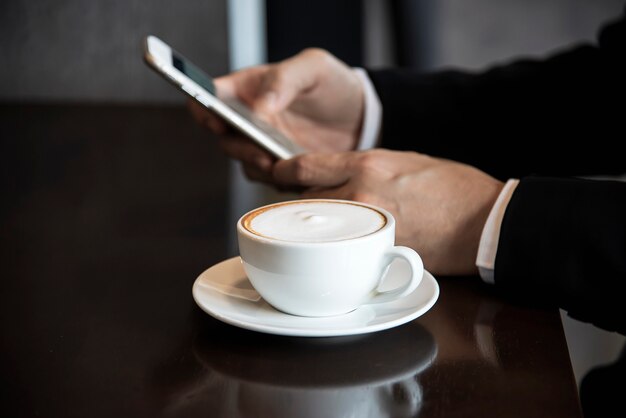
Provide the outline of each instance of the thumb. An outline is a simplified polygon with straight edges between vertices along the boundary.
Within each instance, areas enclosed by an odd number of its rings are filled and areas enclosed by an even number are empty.
[[[303,154],[287,160],[280,160],[275,163],[273,170],[273,176],[276,183],[285,185],[333,187],[341,185],[347,182],[353,174],[350,163],[357,153],[351,152],[343,153],[313,153]]]
[[[284,110],[289,107],[298,96],[308,91],[316,85],[318,81],[319,73],[319,65],[315,65],[314,60],[318,59],[307,50],[298,54],[293,57],[271,66],[264,76],[258,92],[258,94],[253,106],[255,111],[262,113],[276,113]]]

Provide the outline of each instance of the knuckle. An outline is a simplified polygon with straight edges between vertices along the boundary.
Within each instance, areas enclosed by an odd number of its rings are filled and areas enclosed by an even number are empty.
[[[309,159],[304,156],[294,160],[293,175],[295,179],[298,183],[305,183],[311,179],[312,175],[312,168]]]
[[[367,151],[361,154],[357,162],[357,168],[361,171],[367,171],[376,170],[380,167],[381,161],[384,155],[384,150],[370,150],[372,151]]]
[[[325,49],[314,47],[308,48],[303,51],[303,55],[309,59],[315,62],[316,65],[327,66],[331,65],[335,59],[333,55]]]
[[[324,49],[317,47],[310,47],[303,50],[302,53],[304,55],[311,56],[309,57],[321,58],[323,59],[330,55],[330,53]]]

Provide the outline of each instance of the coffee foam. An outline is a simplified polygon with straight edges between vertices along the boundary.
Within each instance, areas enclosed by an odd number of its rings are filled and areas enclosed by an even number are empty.
[[[299,202],[278,204],[267,208],[262,208],[246,216],[243,221],[244,227],[256,235],[279,240],[294,242],[327,242],[338,241],[356,238],[371,234],[381,229],[387,223],[384,215],[377,211],[358,204],[324,201],[313,201],[311,202]]]

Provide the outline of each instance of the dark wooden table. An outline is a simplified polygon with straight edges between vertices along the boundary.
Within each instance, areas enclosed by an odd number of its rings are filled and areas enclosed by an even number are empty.
[[[293,338],[267,335],[234,328],[205,315],[192,301],[191,286],[199,272],[226,257],[228,199],[227,164],[206,133],[197,128],[181,107],[45,105],[1,105],[0,110],[1,213],[0,292],[0,417],[191,417],[288,416],[301,417],[366,416],[399,417],[580,417],[579,401],[558,311],[526,308],[501,299],[477,278],[440,278],[441,296],[434,308],[424,316],[399,328],[364,336],[332,338]]]

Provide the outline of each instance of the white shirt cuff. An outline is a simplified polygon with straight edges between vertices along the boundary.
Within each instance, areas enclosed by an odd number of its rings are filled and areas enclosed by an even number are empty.
[[[361,81],[364,93],[364,114],[360,137],[355,150],[365,150],[375,148],[378,144],[379,137],[382,118],[382,105],[373,85],[365,70],[361,68],[354,68],[353,70]]]
[[[493,206],[482,231],[476,262],[481,278],[488,283],[494,284],[494,268],[502,221],[506,209],[515,189],[520,181],[516,179],[510,179],[506,183]]]

